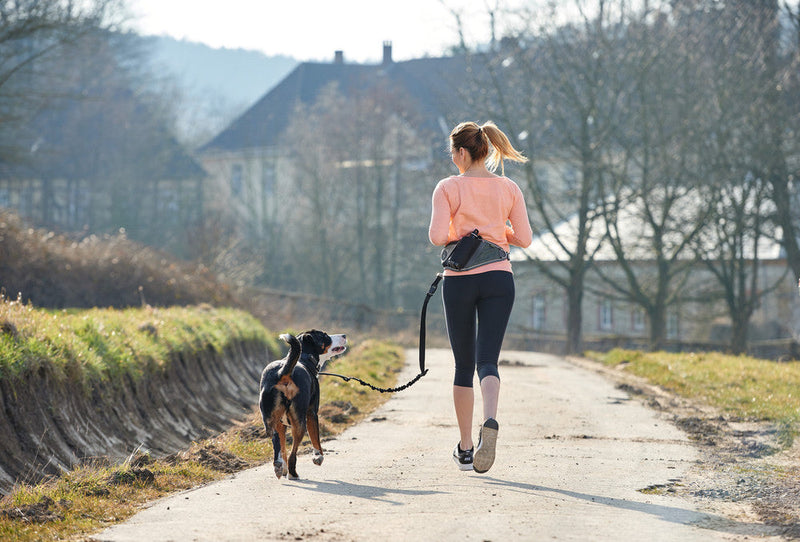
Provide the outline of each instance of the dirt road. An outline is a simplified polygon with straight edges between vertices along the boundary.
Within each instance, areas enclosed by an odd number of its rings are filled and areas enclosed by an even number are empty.
[[[530,540],[655,541],[778,540],[768,528],[750,519],[743,509],[723,514],[703,502],[656,491],[691,479],[699,454],[687,437],[660,414],[639,403],[605,377],[552,355],[505,351],[503,358],[499,440],[496,463],[486,475],[459,471],[450,457],[458,436],[451,402],[452,362],[448,350],[428,350],[430,373],[413,387],[397,394],[366,421],[325,444],[326,457],[322,467],[313,465],[309,454],[298,459],[299,482],[275,478],[270,464],[236,474],[229,479],[159,501],[130,520],[94,536],[97,541],[239,541],[272,540],[355,541],[459,540],[496,541]],[[408,351],[409,362],[400,382],[415,375],[416,351]],[[476,399],[476,424],[481,405]]]

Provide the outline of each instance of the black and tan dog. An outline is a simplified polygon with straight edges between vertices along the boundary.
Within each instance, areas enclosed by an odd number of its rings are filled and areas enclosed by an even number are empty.
[[[272,435],[274,454],[273,466],[277,478],[288,475],[290,479],[297,479],[296,462],[297,451],[307,429],[313,448],[313,463],[320,466],[324,460],[320,440],[318,416],[320,393],[318,373],[327,360],[346,351],[346,335],[330,335],[320,330],[309,330],[295,337],[284,333],[281,338],[291,346],[286,358],[268,364],[261,374],[259,406],[267,433]],[[287,459],[286,426],[292,427],[292,450]]]

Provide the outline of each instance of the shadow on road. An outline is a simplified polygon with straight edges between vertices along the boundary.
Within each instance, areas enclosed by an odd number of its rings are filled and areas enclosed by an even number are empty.
[[[297,480],[298,487],[329,494],[354,497],[397,505],[401,505],[405,503],[393,500],[389,497],[394,494],[399,495],[421,496],[448,493],[446,492],[431,490],[413,490],[379,487],[369,485],[355,484],[338,480],[329,481]]]
[[[742,535],[769,534],[769,527],[759,523],[741,522],[721,516],[681,508],[608,497],[573,491],[487,477],[489,484],[499,486],[514,491],[518,491],[532,495],[542,496],[547,493],[562,495],[569,498],[591,502],[600,505],[642,513],[658,517],[665,521],[685,525],[691,525],[720,532]]]

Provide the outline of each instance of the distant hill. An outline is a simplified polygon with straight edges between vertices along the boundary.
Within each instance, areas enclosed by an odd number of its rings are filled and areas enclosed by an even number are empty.
[[[174,80],[183,96],[179,114],[179,128],[181,137],[191,143],[198,144],[211,137],[284,78],[299,62],[288,56],[268,56],[260,52],[241,49],[212,48],[204,44],[163,37],[148,36],[143,38],[151,59],[151,67],[156,74],[165,75]]]

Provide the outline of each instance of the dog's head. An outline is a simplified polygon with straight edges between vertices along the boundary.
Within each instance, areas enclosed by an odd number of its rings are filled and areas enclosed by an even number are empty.
[[[343,354],[347,347],[346,335],[343,334],[331,335],[319,330],[310,330],[299,334],[298,339],[302,346],[303,353],[311,354],[315,356],[319,361],[320,366],[329,359],[337,355]]]

